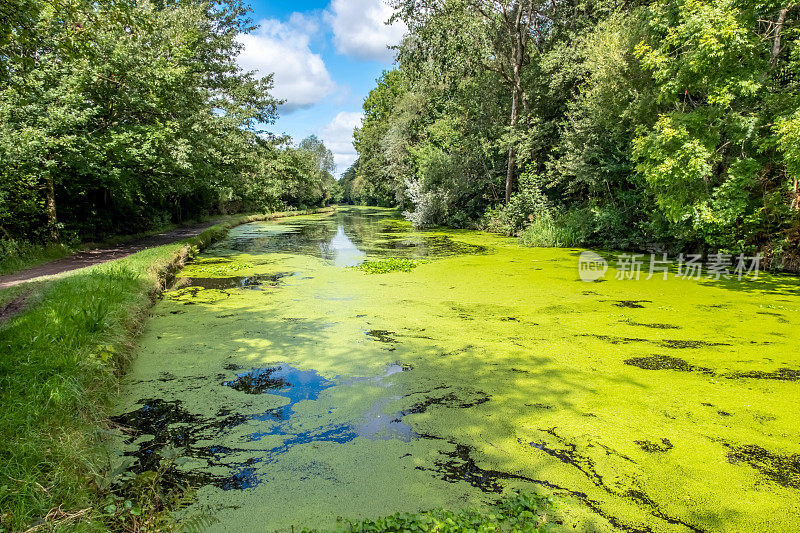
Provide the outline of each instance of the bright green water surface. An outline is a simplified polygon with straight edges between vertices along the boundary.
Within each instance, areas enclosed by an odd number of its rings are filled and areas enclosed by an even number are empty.
[[[369,208],[342,208],[336,213],[242,225],[183,271],[177,284],[157,306],[122,392],[117,421],[133,428],[121,442],[138,470],[151,469],[170,448],[182,454],[171,474],[200,486],[198,505],[214,511],[221,532],[334,526],[337,517],[358,518],[443,506],[481,505],[514,488],[557,495],[559,529],[591,531],[800,531],[800,300],[796,278],[763,276],[756,282],[661,279],[616,281],[612,267],[603,282],[585,283],[578,278],[578,250],[523,249],[513,240],[471,231],[415,232],[392,211]],[[412,272],[370,274],[348,266],[389,257],[424,259]]]

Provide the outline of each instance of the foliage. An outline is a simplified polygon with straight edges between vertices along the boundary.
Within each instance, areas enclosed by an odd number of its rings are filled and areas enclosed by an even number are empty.
[[[61,244],[37,245],[24,241],[13,239],[0,239],[0,275],[1,275],[58,259],[62,258],[72,253],[72,248]]]
[[[518,191],[512,195],[508,203],[502,205],[487,211],[484,222],[480,225],[489,231],[506,235],[516,235],[531,223],[540,218],[552,219],[551,208],[550,204],[537,182],[537,177],[524,172],[520,179],[520,186]]]
[[[175,228],[177,224],[167,224],[150,230],[127,235],[117,235],[99,242],[80,243],[79,239],[75,236],[70,238],[62,233],[61,243],[45,243],[41,244],[25,240],[7,239],[0,239],[0,275],[21,270],[69,256],[77,250],[89,248],[103,248],[140,239]],[[185,221],[189,224],[196,221]]]
[[[584,246],[590,244],[590,237],[592,229],[591,213],[585,210],[574,210],[555,216],[548,214],[536,218],[520,233],[520,241],[524,246],[539,247],[569,247]]]
[[[800,126],[800,57],[798,16],[800,4],[770,0],[640,0],[625,3],[601,0],[566,0],[516,3],[449,0],[434,3],[405,0],[394,3],[410,32],[398,51],[398,67],[384,75],[365,102],[366,120],[355,136],[359,157],[352,172],[353,180],[377,190],[388,187],[416,225],[445,224],[466,227],[476,225],[510,235],[537,223],[524,242],[540,242],[530,235],[549,235],[566,214],[580,211],[591,228],[580,227],[581,242],[640,249],[654,246],[685,251],[764,252],[773,266],[798,264],[800,225],[800,152],[796,141]],[[527,7],[539,11],[543,26],[530,33],[521,61],[493,37],[500,26],[510,35],[527,25],[523,12],[517,26],[508,26],[508,14]],[[510,160],[519,178],[510,197],[502,196]],[[511,121],[514,90],[519,93],[518,121]],[[519,80],[507,85],[512,66],[520,67]],[[574,242],[571,238],[551,236],[541,242]],[[535,223],[539,211],[551,213]]]
[[[111,529],[117,531],[199,532],[218,522],[210,511],[203,509],[188,511],[188,507],[196,503],[196,492],[195,488],[178,484],[169,479],[169,474],[180,454],[179,450],[172,448],[163,450],[163,457],[156,470],[134,473],[127,469],[130,463],[123,463],[101,480],[101,489],[107,494],[103,503],[102,512],[98,513],[99,518]]]
[[[326,204],[331,196],[330,159],[319,141],[296,147],[287,138],[271,136],[257,129],[276,120],[278,101],[271,96],[272,76],[258,77],[239,68],[235,60],[241,48],[236,35],[253,30],[246,6],[237,0],[160,2],[156,1],[69,0],[55,4],[42,0],[16,0],[20,7],[8,28],[1,27],[0,126],[0,231],[4,238],[36,242],[69,240],[69,235],[98,240],[117,233],[132,233],[207,214]]]
[[[417,513],[399,513],[374,520],[366,520],[356,523],[341,524],[339,531],[378,532],[412,532],[423,531],[445,533],[469,531],[480,532],[497,532],[542,533],[550,530],[548,516],[554,507],[551,498],[540,495],[528,493],[515,493],[506,497],[487,509],[468,508],[457,512],[439,509]]]
[[[303,175],[310,190],[301,195],[295,195],[293,199],[303,198],[302,204],[307,206],[314,205],[327,205],[332,199],[335,193],[336,183],[333,174],[336,169],[333,153],[314,134],[300,141],[299,148],[300,152],[309,160],[308,169]]]
[[[371,91],[363,106],[365,113],[362,127],[356,129],[354,136],[354,146],[363,156],[343,175],[344,200],[353,203],[384,206],[404,205],[403,188],[405,153],[401,134],[409,134],[409,123],[413,117],[413,111],[409,110],[404,114],[403,124],[396,124],[392,133],[395,138],[392,144],[383,141],[389,134],[389,123],[393,121],[392,115],[395,110],[395,104],[399,105],[398,97],[403,94],[405,83],[400,71],[394,70],[386,73],[379,79],[377,87]],[[385,148],[393,149],[393,162],[391,162]]]
[[[403,213],[406,219],[410,221],[415,228],[424,228],[444,224],[446,221],[449,204],[449,200],[447,191],[440,188],[432,190],[423,191],[421,182],[418,180],[407,183],[407,193],[411,201],[415,207],[415,211],[406,211]]]
[[[392,272],[410,272],[421,262],[419,261],[402,258],[386,258],[384,259],[367,261],[353,267],[368,274],[382,274]]]

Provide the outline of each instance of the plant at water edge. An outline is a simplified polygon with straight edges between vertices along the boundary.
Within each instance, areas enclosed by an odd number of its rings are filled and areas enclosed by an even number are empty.
[[[544,215],[533,219],[530,224],[520,235],[520,245],[531,247],[562,247],[566,248],[584,245],[591,234],[591,223],[586,217],[584,211],[571,211],[558,216]]]
[[[544,533],[550,531],[549,517],[555,505],[550,497],[538,494],[515,492],[487,508],[467,508],[457,512],[441,509],[437,509],[415,513],[399,513],[378,519],[355,522],[340,520],[338,532],[364,533],[393,532],[415,532],[460,533],[466,531],[486,533],[497,532],[534,533]],[[304,532],[311,531],[304,528]]]
[[[33,523],[41,531],[75,526],[78,530],[91,523],[95,529],[102,529],[102,513],[107,493],[100,488],[107,461],[104,426],[109,406],[130,358],[134,342],[154,298],[169,276],[191,256],[192,248],[204,248],[238,224],[286,216],[280,213],[231,218],[184,242],[147,249],[119,260],[85,269],[56,280],[31,283],[0,291],[0,302],[5,304],[24,294],[26,303],[23,311],[0,323],[0,532],[28,530]],[[126,514],[139,507],[132,498],[124,498],[133,502]]]
[[[108,495],[99,515],[112,531],[150,532],[199,532],[218,521],[212,513],[202,508],[190,511],[187,509],[196,502],[196,489],[180,482],[175,474],[176,460],[180,458],[180,449],[169,448],[162,451],[164,456],[156,469],[134,474],[130,471],[131,461],[124,461],[106,475],[100,482],[100,490]]]

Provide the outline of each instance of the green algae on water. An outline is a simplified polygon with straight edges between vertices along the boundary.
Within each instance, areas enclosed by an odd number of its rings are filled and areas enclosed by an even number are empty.
[[[554,528],[573,531],[680,531],[791,530],[800,528],[796,462],[800,438],[797,340],[800,323],[799,282],[787,277],[738,284],[655,279],[587,284],[578,279],[578,250],[520,248],[514,240],[465,230],[414,232],[393,210],[345,208],[333,216],[309,216],[241,226],[179,274],[190,284],[176,287],[156,306],[117,407],[122,424],[141,428],[119,438],[116,451],[139,461],[165,441],[185,451],[174,475],[199,483],[198,506],[215,510],[218,531],[336,527],[336,517],[358,520],[441,507],[453,510],[490,504],[515,490],[555,496]],[[398,257],[419,263],[409,272],[372,276],[349,266]],[[162,419],[164,412],[179,413],[183,420]]]

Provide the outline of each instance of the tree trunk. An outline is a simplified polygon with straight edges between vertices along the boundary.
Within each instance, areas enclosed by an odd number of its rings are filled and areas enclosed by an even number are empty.
[[[773,68],[776,66],[778,57],[780,54],[782,49],[781,44],[781,38],[782,30],[789,8],[788,6],[780,10],[777,22],[776,23],[773,40],[773,44],[771,56],[771,67]]]
[[[521,77],[525,58],[525,51],[526,37],[528,30],[522,23],[523,10],[521,5],[517,5],[515,19],[510,33],[513,37],[512,51],[513,69],[512,104],[510,126],[512,143],[509,149],[505,193],[505,204],[509,203],[514,186],[516,159],[516,154],[514,144],[514,132],[518,119],[520,99],[524,96]]]
[[[46,203],[45,208],[47,219],[50,241],[56,243],[59,241],[59,235],[58,231],[56,206],[54,181],[52,175],[48,174],[46,178],[45,188],[46,196]]]
[[[505,191],[505,204],[509,202],[512,193],[515,175],[515,158],[516,154],[513,144],[509,149],[508,158],[508,162]],[[510,125],[512,130],[516,126],[518,115],[519,92],[516,86],[513,90],[511,116]]]

